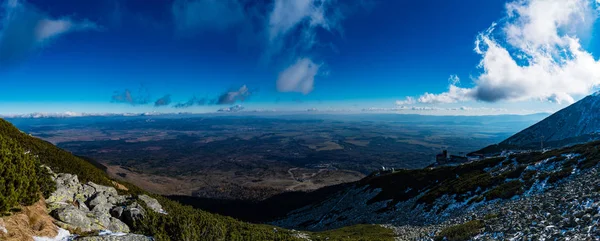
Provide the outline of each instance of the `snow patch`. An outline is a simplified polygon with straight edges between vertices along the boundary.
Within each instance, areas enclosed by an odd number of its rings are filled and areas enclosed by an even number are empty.
[[[98,235],[101,236],[123,236],[127,235],[126,233],[118,232],[113,232],[109,230],[102,230],[104,231],[100,231]]]
[[[73,235],[72,237],[69,231],[61,228],[58,228],[58,234],[54,238],[46,237],[40,237],[34,236],[33,239],[35,241],[70,241],[74,239]]]

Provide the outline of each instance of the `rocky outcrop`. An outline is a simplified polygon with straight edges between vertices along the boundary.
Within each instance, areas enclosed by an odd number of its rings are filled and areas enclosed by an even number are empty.
[[[156,199],[152,198],[147,195],[143,194],[144,195],[139,195],[138,198],[144,202],[148,208],[149,208],[158,213],[167,214],[166,211],[163,210],[161,205],[160,204]]]
[[[142,235],[132,234],[127,234],[123,235],[111,235],[103,236],[83,237],[75,239],[77,241],[152,241],[153,239]]]
[[[166,214],[159,202],[155,199],[147,195],[140,195],[136,197],[129,195],[120,195],[114,187],[105,186],[89,182],[84,184],[80,183],[76,175],[66,174],[63,173],[59,174],[53,174],[54,180],[57,184],[57,188],[46,201],[50,213],[56,220],[57,225],[68,230],[76,230],[84,232],[99,231],[108,231],[112,233],[118,233],[122,235],[109,235],[80,238],[76,240],[129,240],[133,241],[142,240],[152,240],[147,237],[140,235],[127,234],[130,232],[130,227],[134,222],[142,220],[146,214],[146,210],[138,203],[143,202],[151,211]]]

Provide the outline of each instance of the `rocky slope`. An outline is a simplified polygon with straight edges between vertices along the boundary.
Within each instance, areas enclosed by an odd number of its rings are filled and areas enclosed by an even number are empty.
[[[62,229],[79,233],[68,237],[75,240],[114,240],[133,241],[154,240],[150,237],[136,234],[130,234],[130,227],[144,218],[148,211],[167,215],[158,201],[146,195],[139,195],[135,197],[131,195],[120,195],[114,187],[99,185],[92,182],[80,183],[76,175],[63,173],[59,174],[52,173],[57,189],[46,200],[48,211],[55,219],[55,223]]]
[[[600,220],[600,178],[598,174],[598,162],[600,158],[600,141],[542,153],[516,153],[501,157],[492,158],[455,167],[441,167],[422,170],[403,170],[392,173],[379,173],[334,194],[328,199],[291,212],[286,218],[273,222],[273,224],[291,228],[318,230],[335,228],[360,223],[378,223],[393,227],[401,240],[429,240],[450,233],[472,233],[471,239],[482,240],[501,240],[513,238],[520,240],[525,237],[540,238],[571,238],[571,240],[598,239],[597,224]]]
[[[487,152],[497,152],[506,149],[540,149],[543,141],[545,147],[560,147],[577,143],[583,143],[600,138],[600,92],[597,92],[559,111],[530,127],[510,137],[497,145],[490,146],[482,151]]]

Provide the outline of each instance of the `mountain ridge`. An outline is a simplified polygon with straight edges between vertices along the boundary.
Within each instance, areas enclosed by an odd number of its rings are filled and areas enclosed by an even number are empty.
[[[505,140],[497,144],[491,145],[472,153],[488,154],[499,153],[505,150],[540,150],[546,148],[555,148],[567,146],[575,144],[584,143],[600,139],[600,91],[588,96],[579,101],[562,109],[531,126],[511,136]]]

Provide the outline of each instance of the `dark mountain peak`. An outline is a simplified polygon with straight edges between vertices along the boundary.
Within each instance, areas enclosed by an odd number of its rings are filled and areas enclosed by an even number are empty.
[[[536,149],[560,147],[595,140],[600,138],[600,92],[596,92],[569,106],[557,112],[537,123],[512,136],[498,144],[487,147],[477,153],[484,153],[497,152],[508,149]]]

